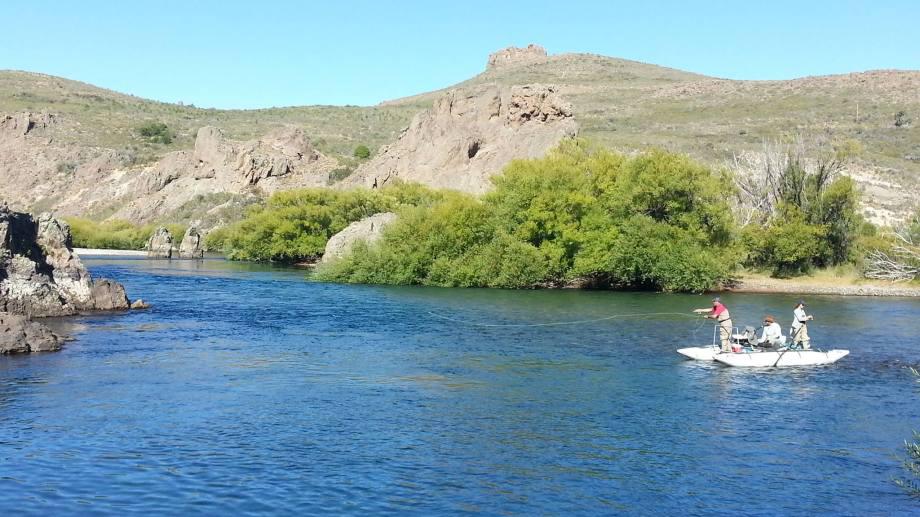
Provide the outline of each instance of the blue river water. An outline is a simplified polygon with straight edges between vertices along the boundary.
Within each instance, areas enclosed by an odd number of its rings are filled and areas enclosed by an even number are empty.
[[[829,367],[754,371],[686,361],[674,349],[711,341],[712,327],[684,313],[709,304],[706,296],[610,292],[468,290],[350,286],[306,282],[302,271],[219,261],[179,262],[90,258],[92,274],[117,279],[153,305],[151,310],[89,316],[51,322],[75,338],[61,352],[0,358],[0,515],[34,515],[443,514],[886,515],[920,514],[920,503],[896,487],[904,442],[920,424],[920,390],[907,367],[920,365],[920,300],[810,297],[811,335],[817,347],[851,349],[851,355]],[[737,323],[753,323],[772,312],[787,328],[796,296],[724,295]]]

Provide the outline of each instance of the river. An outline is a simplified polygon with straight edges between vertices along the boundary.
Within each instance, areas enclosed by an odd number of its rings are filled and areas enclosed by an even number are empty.
[[[93,274],[123,281],[131,295],[153,303],[151,310],[91,316],[52,322],[76,337],[62,352],[0,358],[0,515],[243,514],[546,514],[903,515],[920,512],[920,502],[905,495],[891,480],[901,475],[903,443],[920,424],[920,391],[906,366],[920,364],[920,299],[811,297],[808,309],[816,317],[809,330],[816,346],[849,348],[852,354],[831,367],[753,371],[687,361],[673,351],[681,345],[711,342],[711,326],[680,314],[709,304],[706,296],[610,292],[470,290],[332,285],[305,281],[303,271],[213,260],[174,262],[102,257],[86,260]],[[787,328],[796,296],[724,295],[737,323],[755,323],[769,311]],[[532,325],[599,319],[572,325]]]

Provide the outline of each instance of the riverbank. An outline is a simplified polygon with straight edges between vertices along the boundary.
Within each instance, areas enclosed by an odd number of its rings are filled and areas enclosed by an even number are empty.
[[[146,256],[148,252],[141,250],[129,250],[107,249],[85,248],[74,248],[73,250],[77,255],[84,256]]]
[[[781,294],[865,296],[920,297],[920,288],[917,284],[876,281],[869,281],[852,277],[816,276],[791,279],[780,279],[754,273],[743,273],[731,287],[726,287],[725,291],[741,293],[770,293]]]

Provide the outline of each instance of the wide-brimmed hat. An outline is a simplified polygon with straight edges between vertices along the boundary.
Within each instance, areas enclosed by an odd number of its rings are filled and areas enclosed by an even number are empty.
[[[720,297],[714,297],[712,300],[712,302],[717,303],[717,302],[720,303],[721,301]]]
[[[796,306],[800,306],[799,305],[803,306],[807,306],[804,300],[799,300]]]

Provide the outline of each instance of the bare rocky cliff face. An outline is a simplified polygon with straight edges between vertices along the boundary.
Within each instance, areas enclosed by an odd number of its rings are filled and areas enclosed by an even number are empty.
[[[514,159],[540,157],[563,139],[577,136],[577,127],[570,105],[562,99],[554,87],[545,85],[528,85],[507,87],[488,85],[476,88],[450,91],[436,101],[432,108],[417,115],[395,143],[383,147],[375,157],[360,167],[344,184],[352,186],[380,187],[395,179],[422,183],[437,188],[447,188],[475,194],[484,193],[492,187],[490,177],[501,172],[502,168]]]
[[[335,160],[324,156],[314,149],[300,128],[284,127],[260,139],[243,142],[228,140],[216,127],[203,127],[198,131],[194,150],[169,153],[153,165],[129,175],[114,173],[110,176],[106,190],[119,193],[125,204],[115,212],[114,217],[137,221],[151,221],[174,212],[197,196],[219,193],[267,195],[280,190],[325,185],[328,179],[328,174],[338,164]]]
[[[204,127],[199,130],[193,150],[168,153],[154,163],[144,166],[125,166],[126,158],[112,149],[57,145],[45,130],[53,124],[68,123],[51,114],[18,113],[0,116],[0,177],[5,179],[3,196],[21,208],[39,205],[75,215],[115,209],[113,217],[139,222],[150,222],[171,214],[198,196],[223,193],[262,196],[281,190],[326,185],[330,171],[337,167],[337,161],[327,157],[315,150],[300,128],[281,127],[259,139],[242,142],[227,139],[218,128]]]

